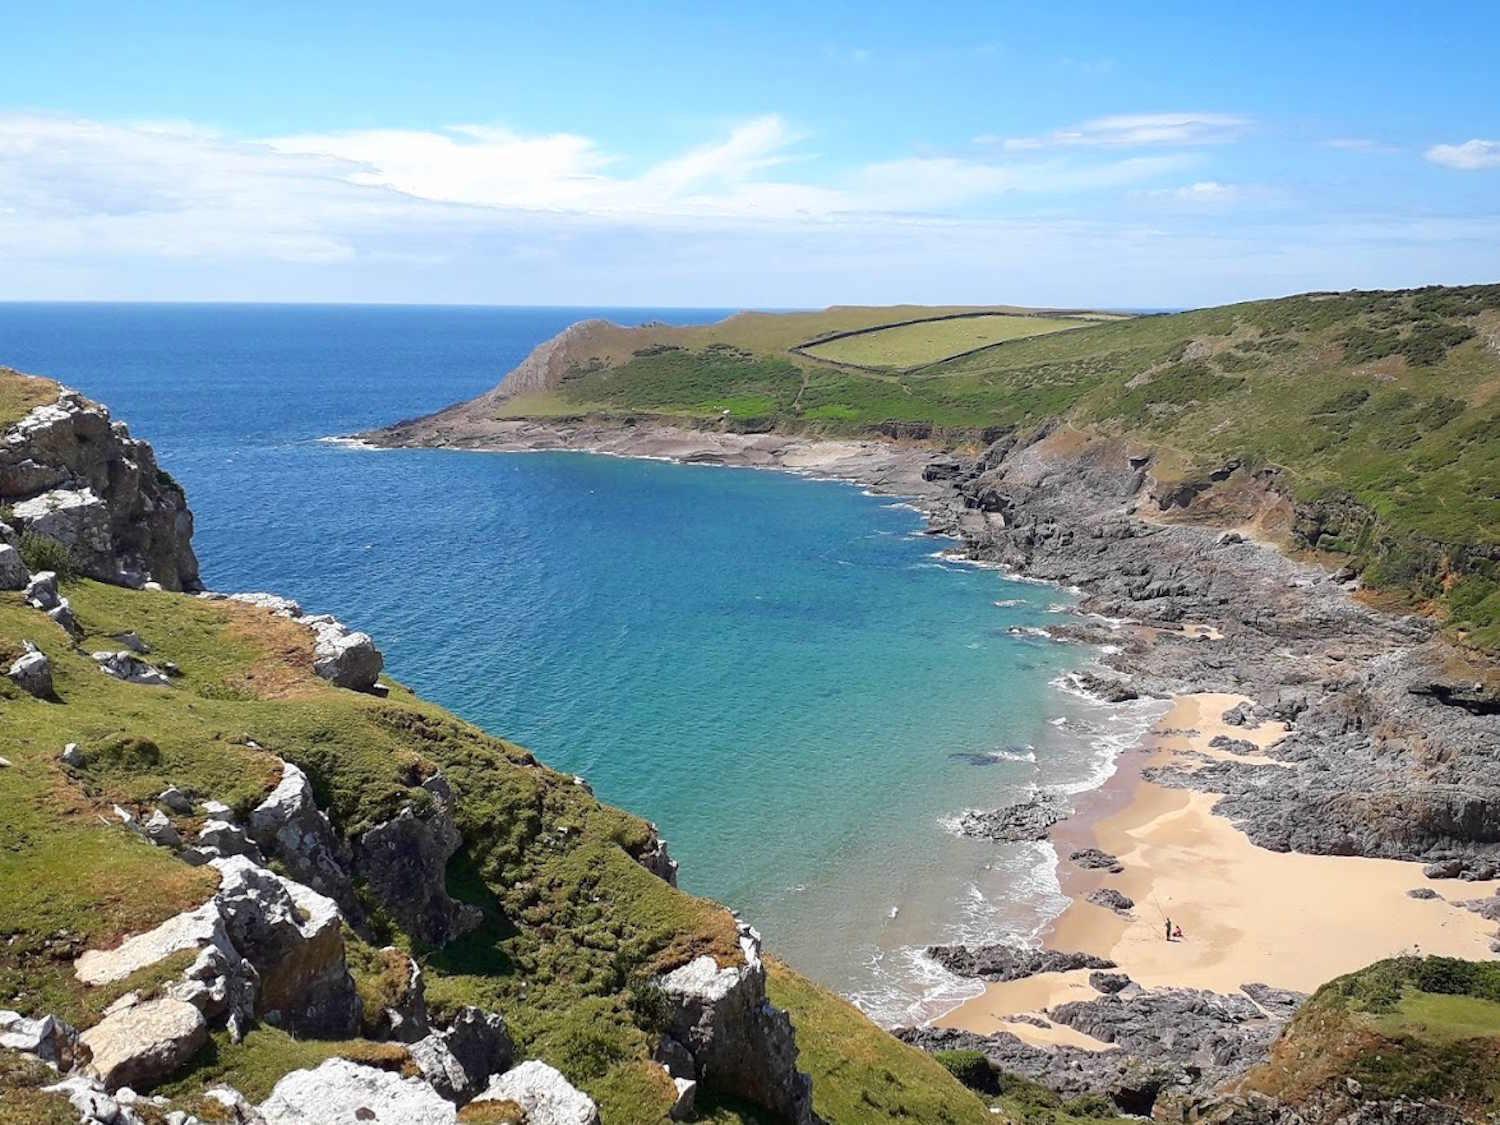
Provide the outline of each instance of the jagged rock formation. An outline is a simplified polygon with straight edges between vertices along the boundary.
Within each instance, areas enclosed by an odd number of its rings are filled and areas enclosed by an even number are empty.
[[[199,588],[198,565],[191,547],[192,517],[181,488],[158,467],[151,445],[132,438],[124,423],[112,421],[107,409],[64,387],[54,403],[37,407],[0,434],[0,503],[11,507],[10,522],[18,532],[46,536],[67,546],[81,572],[105,581],[134,585],[153,581],[170,590]]]
[[[525,1122],[537,1125],[599,1125],[598,1109],[591,1099],[571,1085],[559,1071],[540,1061],[533,1060],[524,1063],[503,1075],[498,1076],[475,1101],[479,1103],[513,1103],[523,1111]]]
[[[925,955],[957,976],[984,979],[997,982],[1017,980],[1043,973],[1069,971],[1079,969],[1113,969],[1115,962],[1091,954],[1028,948],[1017,944],[993,943],[975,946],[957,945],[934,945],[926,948]]]
[[[769,1003],[765,989],[765,969],[760,957],[760,934],[742,922],[739,933],[744,965],[720,967],[712,956],[704,955],[660,978],[656,983],[669,1001],[668,1034],[692,1056],[697,1078],[706,1087],[734,1094],[770,1109],[795,1125],[809,1125],[817,1120],[812,1110],[811,1080],[796,1068],[797,1046],[789,1017]]]

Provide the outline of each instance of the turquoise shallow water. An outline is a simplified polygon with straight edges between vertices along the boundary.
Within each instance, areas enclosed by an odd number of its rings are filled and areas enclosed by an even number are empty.
[[[432,409],[489,387],[535,343],[592,310],[0,305],[0,362],[54,376],[112,405],[185,485],[198,520],[197,547],[212,588],[277,590],[373,633],[393,675],[473,721],[530,746],[553,767],[585,774],[601,797],[658,821],[682,865],[682,885],[743,910],[784,956],[892,1021],[931,1013],[967,989],[916,956],[925,943],[1034,930],[1059,906],[1047,844],[1001,847],[954,838],[943,821],[965,807],[1003,805],[1038,784],[1080,787],[1095,782],[1133,728],[1130,713],[1096,707],[1053,686],[1084,654],[1026,634],[1069,599],[1063,592],[940,559],[916,512],[846,485],[773,473],[563,454],[507,455],[354,449],[318,440]],[[718,313],[616,309],[613,319],[708,320]]]

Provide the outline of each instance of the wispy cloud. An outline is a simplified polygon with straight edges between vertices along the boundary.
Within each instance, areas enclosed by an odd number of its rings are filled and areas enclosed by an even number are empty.
[[[1152,189],[1138,194],[1150,197],[1188,203],[1207,204],[1227,204],[1243,199],[1252,192],[1243,186],[1211,180],[1204,180],[1173,187]]]
[[[1469,171],[1500,167],[1500,140],[1472,139],[1460,144],[1440,144],[1430,147],[1424,154],[1427,160],[1448,168]]]
[[[1364,137],[1340,137],[1330,139],[1322,143],[1327,147],[1343,151],[1377,154],[1393,154],[1402,151],[1399,146]]]
[[[1072,147],[1115,147],[1190,146],[1223,143],[1237,139],[1249,129],[1251,122],[1248,118],[1220,113],[1155,113],[1116,115],[1097,118],[1041,136],[1019,137],[1002,137],[987,135],[976,138],[976,143],[998,145],[1009,151]]]

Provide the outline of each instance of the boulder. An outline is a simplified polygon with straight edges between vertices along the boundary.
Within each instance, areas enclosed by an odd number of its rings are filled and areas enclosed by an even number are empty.
[[[174,848],[181,846],[181,836],[169,817],[159,809],[155,809],[141,824],[141,831],[150,842],[158,846]]]
[[[675,1077],[672,1080],[676,1094],[676,1098],[668,1114],[669,1118],[674,1121],[682,1121],[691,1120],[695,1113],[697,1082],[690,1079]]]
[[[514,1059],[514,1046],[502,1017],[473,1007],[462,1008],[450,1027],[430,1034],[408,1046],[411,1057],[432,1087],[445,1098],[459,1105],[465,1104],[485,1089],[491,1078],[509,1069]]]
[[[129,650],[121,650],[116,652],[100,651],[92,653],[92,658],[97,662],[104,673],[128,683],[146,686],[167,686],[170,680],[164,673]]]
[[[82,1074],[74,1074],[57,1083],[43,1088],[43,1092],[56,1094],[65,1098],[79,1115],[80,1125],[143,1125],[142,1119],[127,1106],[111,1095],[98,1080]]]
[[[14,1011],[0,1010],[0,1048],[20,1051],[34,1056],[61,1071],[67,1071],[73,1065],[77,1032],[65,1022],[51,1015],[35,1018],[27,1018]]]
[[[64,749],[59,756],[59,760],[65,765],[76,769],[83,768],[86,763],[86,759],[79,745],[75,742],[70,742],[65,745]]]
[[[341,919],[335,902],[307,887],[273,873],[241,855],[210,861],[222,877],[214,899],[234,948],[260,974],[255,1009],[258,1017],[297,1034],[338,1038],[353,1035],[359,1024],[360,1002],[346,964]]]
[[[23,590],[29,582],[28,570],[17,549],[9,544],[0,543],[0,590]]]
[[[1072,852],[1069,857],[1070,861],[1080,868],[1096,870],[1106,870],[1112,873],[1121,873],[1124,869],[1117,857],[1100,849],[1091,847]]]
[[[67,598],[61,598],[58,605],[46,611],[47,617],[60,627],[75,641],[82,639],[84,632],[74,613]]]
[[[324,614],[303,616],[297,619],[314,632],[314,669],[317,674],[338,686],[356,690],[366,690],[374,686],[383,666],[383,657],[367,634],[350,630],[333,616]]]
[[[571,1085],[559,1071],[539,1060],[530,1060],[496,1077],[474,1102],[513,1102],[524,1111],[526,1125],[599,1125],[600,1118],[597,1106],[588,1096]]]
[[[1132,984],[1131,978],[1126,973],[1118,973],[1095,971],[1089,974],[1089,983],[1096,991],[1106,994],[1114,994],[1120,992]]]
[[[1079,969],[1115,969],[1115,962],[1091,954],[1025,947],[1017,943],[1000,942],[977,945],[934,945],[926,949],[926,955],[957,976],[1001,982],[1017,980],[1044,973],[1073,971]]]
[[[211,858],[234,856],[247,856],[256,864],[264,863],[261,853],[242,827],[222,819],[210,818],[204,822],[196,838],[197,849],[212,849]]]
[[[49,658],[31,642],[24,642],[26,651],[10,665],[7,671],[8,678],[22,690],[35,697],[43,699],[55,698],[52,676],[52,670]]]
[[[739,934],[743,963],[720,966],[714,957],[705,954],[656,980],[667,1001],[663,1029],[692,1053],[699,1081],[707,1089],[728,1093],[759,1105],[797,1125],[808,1125],[817,1120],[812,1110],[810,1079],[796,1067],[798,1049],[789,1016],[771,1005],[766,995],[764,966],[760,956],[760,936],[752,927],[740,923]]]
[[[23,596],[27,603],[34,608],[46,611],[57,607],[60,603],[57,577],[54,571],[41,571],[31,576],[25,587]]]
[[[408,803],[396,817],[364,832],[355,842],[354,868],[386,910],[406,932],[427,946],[438,947],[476,927],[483,918],[479,908],[452,900],[445,889],[446,864],[461,843],[461,836],[453,821],[454,794],[440,773],[422,783],[431,798],[420,810]]]
[[[1111,910],[1120,914],[1128,914],[1133,908],[1135,904],[1133,900],[1116,889],[1107,887],[1102,887],[1089,892],[1086,898],[1088,902]]]
[[[315,1068],[294,1071],[282,1077],[258,1109],[267,1125],[392,1125],[453,1125],[457,1120],[455,1108],[423,1081],[336,1058],[327,1060]]]
[[[134,1005],[115,1011],[81,1034],[78,1040],[92,1055],[87,1071],[110,1091],[120,1087],[149,1088],[178,1070],[208,1041],[205,1017],[196,1007],[175,999],[164,998]]]
[[[169,810],[180,815],[191,815],[194,807],[191,798],[182,790],[175,786],[171,786],[158,795],[158,801]]]
[[[1037,792],[1024,802],[994,810],[966,810],[956,818],[955,827],[957,834],[966,837],[988,839],[998,842],[1019,842],[1045,839],[1052,825],[1067,815],[1068,808],[1065,802],[1054,795]]]

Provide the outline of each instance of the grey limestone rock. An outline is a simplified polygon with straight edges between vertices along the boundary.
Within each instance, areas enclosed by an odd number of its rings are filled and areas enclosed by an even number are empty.
[[[955,975],[997,981],[1010,981],[1050,972],[1064,972],[1080,969],[1113,969],[1115,962],[1091,954],[1031,948],[1017,944],[992,943],[981,945],[933,945],[926,949],[926,955]]]
[[[456,1109],[425,1082],[334,1057],[311,1069],[297,1070],[282,1076],[258,1110],[267,1125],[367,1125],[454,1125],[457,1119]]]
[[[50,659],[31,642],[26,641],[24,653],[11,663],[7,671],[8,678],[22,690],[35,697],[42,699],[51,699],[55,696]]]
[[[479,1103],[511,1101],[524,1111],[526,1125],[599,1125],[600,1118],[597,1106],[588,1096],[571,1085],[559,1071],[538,1060],[529,1060],[499,1076],[474,1100]]]

